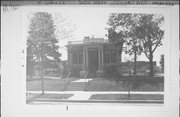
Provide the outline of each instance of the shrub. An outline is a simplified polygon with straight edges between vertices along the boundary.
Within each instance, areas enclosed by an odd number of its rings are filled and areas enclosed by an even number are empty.
[[[117,74],[117,70],[115,65],[110,65],[112,66],[105,66],[104,69],[104,74],[105,76],[113,78],[113,77],[117,77],[118,75]]]

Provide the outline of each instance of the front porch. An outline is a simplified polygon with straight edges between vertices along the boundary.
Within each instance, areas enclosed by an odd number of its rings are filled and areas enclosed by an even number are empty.
[[[83,43],[76,43],[76,40],[74,43],[73,41],[67,45],[68,49],[68,60],[69,68],[71,69],[71,73],[78,77],[84,78],[87,73],[92,75],[96,77],[102,77],[104,74],[104,66],[109,65],[116,64],[120,61],[119,58],[121,58],[118,51],[119,51],[119,48],[111,44],[109,44],[105,43],[104,39],[100,38],[94,39],[86,38],[81,42]]]

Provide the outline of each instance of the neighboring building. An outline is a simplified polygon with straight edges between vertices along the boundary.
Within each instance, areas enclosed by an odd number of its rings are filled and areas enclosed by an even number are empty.
[[[69,41],[67,46],[68,50],[68,67],[69,67],[72,74],[72,75],[76,76],[85,77],[85,75],[87,72],[88,70],[89,74],[94,74],[95,76],[110,75],[125,74],[123,73],[128,72],[128,63],[126,62],[121,62],[121,55],[119,54],[120,48],[120,47],[106,42],[103,38],[93,38],[85,37],[83,41]],[[137,72],[145,74],[145,73],[148,68],[149,64],[148,62],[140,61],[141,62],[137,62]],[[155,61],[154,64],[155,65],[156,65]]]
[[[133,74],[134,64],[134,62],[121,62],[121,63],[117,65],[117,71],[118,73],[123,75],[127,74],[131,74],[129,73]],[[149,73],[148,73],[150,70],[149,62],[147,61],[137,61],[136,64],[136,75],[144,75],[148,76]],[[156,68],[156,62],[153,62],[154,70],[155,73],[159,71],[156,70],[157,66]]]

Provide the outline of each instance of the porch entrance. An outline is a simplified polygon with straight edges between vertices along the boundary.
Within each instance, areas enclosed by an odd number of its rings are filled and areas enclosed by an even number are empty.
[[[89,73],[96,73],[98,69],[98,50],[96,49],[90,49],[88,52],[88,65]]]

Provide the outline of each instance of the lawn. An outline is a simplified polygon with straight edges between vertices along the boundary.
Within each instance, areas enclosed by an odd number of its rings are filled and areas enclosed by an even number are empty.
[[[52,79],[44,78],[44,90],[47,91],[63,91],[64,89],[64,85],[66,84],[64,84],[67,80],[68,79]],[[26,90],[29,91],[40,91],[42,90],[42,86],[41,81],[40,79],[33,79],[35,80],[30,80],[26,81]],[[69,78],[68,80],[70,81],[78,80],[80,79],[74,78]]]
[[[96,79],[92,79],[89,83],[88,88],[87,86],[87,91],[128,91],[130,89],[132,91],[164,91],[164,81],[157,79],[141,79],[143,78],[136,79],[132,79],[130,83],[127,79],[122,79],[117,82],[117,81],[112,79],[98,78],[94,78]]]
[[[145,79],[139,78],[133,79],[131,80],[131,84],[129,85],[130,82],[126,79],[121,79],[117,82],[116,80],[104,78],[94,78],[90,80],[86,88],[86,91],[128,91],[130,87],[131,89],[129,90],[134,91],[164,91],[164,81],[161,79]],[[64,83],[65,79],[44,79],[44,87],[45,91],[63,91],[64,87]],[[27,91],[41,91],[41,80],[37,80],[39,79],[35,80],[29,80],[26,85]],[[70,78],[69,81],[78,80],[80,79]]]
[[[42,94],[44,95],[40,94],[30,94],[26,96],[27,102],[28,103],[30,103],[32,99],[33,100],[38,100],[36,99],[40,100],[44,100],[45,98],[45,100],[50,99],[50,100],[55,99],[67,99],[73,96],[73,94]]]
[[[64,87],[64,79],[44,79],[44,90],[47,91],[62,91]],[[28,83],[26,85],[26,89],[29,91],[41,91],[42,89],[41,84],[41,80],[33,80],[25,82]]]
[[[42,95],[39,97],[37,98],[40,99],[67,99],[73,96],[73,94],[46,94]]]
[[[88,99],[91,100],[130,100],[128,99],[133,100],[163,100],[164,96],[163,98],[163,95],[157,94],[131,94],[130,97],[130,99],[127,94],[95,94],[93,95]]]

